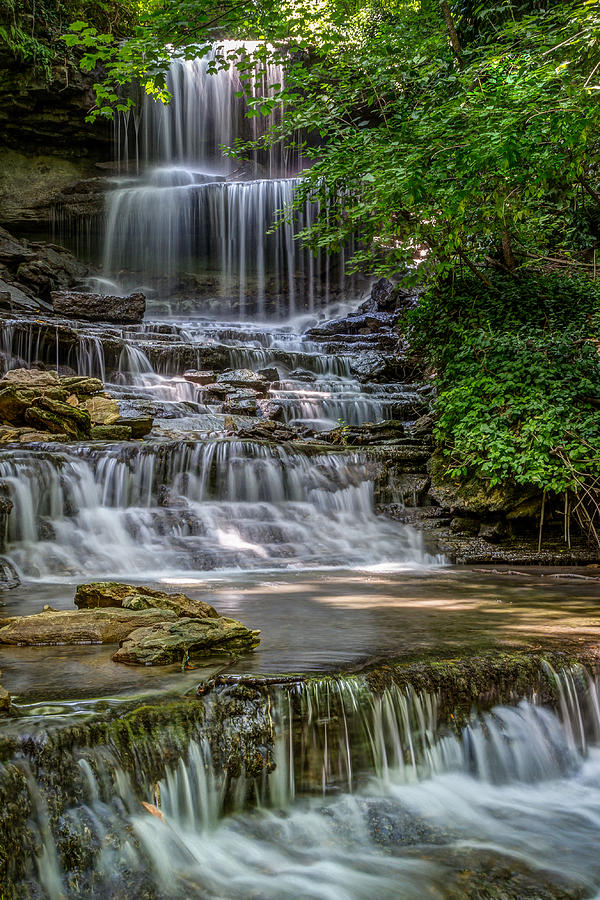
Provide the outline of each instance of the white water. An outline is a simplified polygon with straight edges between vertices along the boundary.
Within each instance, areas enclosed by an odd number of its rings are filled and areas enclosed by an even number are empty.
[[[384,562],[396,565],[433,565],[441,561],[425,553],[420,539],[412,529],[373,515],[373,465],[356,454],[312,456],[249,442],[216,441],[199,443],[117,446],[99,449],[12,450],[0,455],[0,474],[15,505],[8,522],[7,554],[25,579],[107,575],[130,577],[156,577],[211,570],[288,568],[361,567]]]
[[[600,888],[600,859],[596,850],[600,821],[600,758],[597,684],[581,672],[564,672],[555,677],[573,703],[555,713],[531,701],[476,716],[457,734],[438,726],[437,697],[393,686],[374,696],[361,680],[343,679],[272,691],[272,712],[249,705],[247,711],[256,727],[264,728],[271,714],[276,742],[276,770],[253,783],[242,776],[227,780],[202,729],[158,783],[148,784],[140,797],[119,765],[118,751],[84,751],[79,762],[85,781],[84,802],[65,817],[77,834],[84,828],[99,850],[93,882],[102,897],[123,884],[152,885],[159,898],[306,898],[310,900],[367,900],[379,898],[546,897],[568,882],[573,896],[593,896]],[[46,831],[39,873],[51,900],[69,896],[52,835]],[[141,798],[159,808],[162,820],[142,809]],[[224,717],[224,735],[233,734],[239,720]],[[219,694],[208,700],[208,723],[213,705],[222,709]],[[43,798],[37,797],[36,817],[44,822]],[[141,742],[137,747],[143,772],[146,750]],[[225,801],[233,813],[225,816]]]
[[[257,139],[280,120],[278,107],[270,115],[247,118],[247,101],[238,97],[243,85],[237,64],[240,52],[245,60],[258,59],[259,44],[227,41],[213,47],[201,60],[173,60],[166,81],[173,100],[165,106],[145,96],[138,112],[117,119],[116,148],[123,176],[114,191],[109,192],[103,255],[103,276],[121,282],[123,290],[136,286],[149,287],[161,299],[195,296],[198,312],[217,297],[227,312],[243,318],[249,313],[272,319],[290,318],[298,311],[311,311],[328,303],[331,296],[353,283],[344,279],[345,250],[331,260],[320,252],[314,255],[300,246],[298,234],[314,222],[320,208],[313,202],[290,214],[302,160],[295,147],[271,142],[265,150],[254,152],[252,163],[240,165],[225,158],[222,147],[232,147],[237,140]],[[268,95],[271,86],[285,83],[284,65],[258,63],[246,88],[247,100]],[[210,74],[217,58],[228,62]],[[282,214],[286,223],[270,233]]]

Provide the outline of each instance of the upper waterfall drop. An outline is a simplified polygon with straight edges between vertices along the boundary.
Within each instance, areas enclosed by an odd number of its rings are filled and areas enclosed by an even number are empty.
[[[234,145],[239,140],[257,140],[279,121],[282,112],[277,108],[268,115],[248,117],[242,88],[254,98],[268,95],[271,86],[284,84],[284,65],[260,62],[261,71],[246,83],[232,58],[240,51],[250,57],[259,50],[257,43],[226,41],[214,46],[202,59],[172,61],[166,82],[173,101],[165,105],[145,96],[138,117],[122,116],[116,123],[116,153],[121,174],[116,189],[109,195],[103,254],[104,276],[120,280],[124,287],[142,286],[152,298],[168,302],[166,312],[180,312],[179,300],[186,300],[186,312],[209,313],[217,301],[219,316],[286,319],[300,312],[311,312],[339,297],[348,287],[344,275],[345,251],[330,259],[320,251],[316,256],[299,244],[298,234],[316,220],[318,204],[309,202],[289,216],[302,163],[301,151],[277,141],[253,153],[253,159],[241,165],[228,160],[222,148]],[[273,231],[276,220],[283,215],[286,221]],[[231,59],[229,66],[217,62]]]

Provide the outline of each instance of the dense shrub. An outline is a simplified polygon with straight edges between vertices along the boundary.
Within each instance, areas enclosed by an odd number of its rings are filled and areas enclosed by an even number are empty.
[[[475,280],[465,279],[429,292],[408,319],[413,347],[425,352],[438,371],[437,438],[447,454],[449,473],[458,479],[478,474],[494,485],[506,479],[553,493],[586,491],[600,475],[600,330],[600,286],[594,282],[555,275],[530,277],[522,281],[511,278],[497,278],[491,292]]]

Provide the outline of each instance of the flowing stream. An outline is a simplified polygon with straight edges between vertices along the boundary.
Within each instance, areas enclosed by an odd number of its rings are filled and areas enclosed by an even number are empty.
[[[241,167],[225,159],[220,146],[255,137],[277,118],[245,119],[236,66],[209,75],[217,50],[198,61],[174,61],[168,78],[174,102],[166,108],[146,98],[140,111],[116,122],[116,156],[121,170],[108,197],[101,283],[115,290],[145,289],[151,302],[145,323],[125,327],[36,319],[6,319],[0,350],[2,370],[40,365],[103,379],[125,415],[154,417],[154,428],[145,441],[0,445],[0,478],[11,502],[2,570],[19,574],[21,586],[2,595],[8,616],[71,607],[75,584],[108,578],[182,589],[263,632],[258,652],[238,660],[210,660],[201,672],[171,666],[160,672],[118,667],[106,647],[10,647],[2,651],[3,683],[14,697],[14,716],[0,726],[0,895],[33,900],[70,900],[78,897],[219,900],[298,897],[322,900],[454,898],[548,900],[600,897],[600,710],[595,675],[581,668],[542,665],[513,687],[487,682],[471,692],[468,672],[453,694],[389,678],[395,664],[422,656],[437,661],[498,649],[548,649],[597,640],[595,585],[485,577],[455,570],[414,528],[382,515],[380,505],[417,506],[430,449],[400,424],[389,461],[385,453],[325,444],[321,432],[371,423],[412,423],[429,409],[429,386],[365,373],[364,360],[398,348],[393,332],[320,341],[306,331],[357,306],[360,284],[343,273],[349,247],[333,258],[309,254],[296,239],[318,210],[309,202],[273,233],[270,226],[289,205],[304,164],[300,151],[272,144]],[[231,410],[188,371],[220,373],[227,369],[259,372],[270,386],[262,401],[240,394]],[[311,440],[243,436],[275,412],[281,425],[310,430]],[[378,657],[386,658],[382,685],[369,676],[330,674]],[[255,99],[285,79],[284,66],[272,65],[248,87]],[[225,54],[256,53],[256,45],[224,42]],[[195,687],[225,669],[224,679],[198,697]],[[275,675],[245,680],[250,672]]]
[[[581,670],[542,673],[556,690],[556,712],[539,705],[534,692],[515,707],[496,707],[489,713],[470,716],[460,729],[443,724],[439,696],[392,685],[375,694],[363,679],[335,679],[274,688],[231,704],[232,696],[220,690],[204,699],[205,719],[186,724],[172,712],[169,721],[128,737],[122,727],[96,745],[85,746],[85,724],[63,755],[64,773],[52,785],[34,742],[23,743],[16,786],[32,813],[23,840],[37,842],[37,856],[27,863],[24,882],[33,895],[52,898],[145,896],[167,898],[345,898],[594,897],[600,888],[596,833],[600,821],[598,692],[596,682]],[[235,774],[234,757],[249,751],[256,755],[252,774]],[[51,760],[57,750],[50,740],[44,753]],[[229,776],[222,769],[223,753],[229,760]]]

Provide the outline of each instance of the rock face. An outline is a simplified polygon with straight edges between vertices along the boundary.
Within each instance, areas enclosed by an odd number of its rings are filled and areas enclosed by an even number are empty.
[[[103,644],[120,643],[134,630],[147,626],[176,620],[176,614],[168,610],[151,609],[139,610],[110,608],[57,611],[46,607],[42,613],[5,620],[4,627],[0,621],[0,643],[15,645],[32,646],[76,644]]]
[[[259,644],[259,632],[249,630],[236,620],[223,617],[205,619],[191,618],[180,618],[175,621],[139,628],[129,634],[113,657],[114,661],[132,665],[165,665],[176,662],[185,662],[188,658],[209,656],[221,652],[232,653],[249,652]]]
[[[504,515],[511,519],[535,517],[541,508],[541,496],[535,488],[526,489],[508,481],[491,489],[483,480],[474,477],[462,482],[453,481],[446,475],[447,463],[439,451],[432,456],[429,465],[429,470],[431,479],[430,496],[438,505],[454,515],[483,517],[491,515]]]
[[[52,291],[51,296],[54,312],[65,317],[93,321],[112,322],[122,324],[138,324],[142,322],[145,310],[145,296],[141,293],[134,293],[124,297],[94,293],[87,293],[76,291]]]
[[[124,608],[133,610],[160,609],[172,611],[177,615],[193,618],[218,618],[218,613],[211,605],[198,600],[194,600],[182,593],[167,593],[141,586],[109,582],[96,582],[78,586],[75,596],[75,604],[79,609]]]
[[[68,250],[55,244],[25,241],[17,239],[0,227],[0,287],[11,295],[3,301],[9,308],[18,310],[31,304],[35,307],[39,298],[44,301],[50,300],[51,291],[65,289],[77,284],[88,274],[88,267],[76,259]]]
[[[362,303],[358,310],[359,313],[387,312],[393,312],[413,307],[416,303],[417,299],[415,294],[409,291],[387,279],[381,278],[372,285],[369,297]]]

